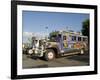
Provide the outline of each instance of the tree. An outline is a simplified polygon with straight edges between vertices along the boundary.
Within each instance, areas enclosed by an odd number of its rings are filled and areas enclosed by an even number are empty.
[[[52,37],[54,36],[54,37],[60,32],[58,31],[53,31],[49,34],[51,38]]]
[[[56,37],[59,32],[60,31],[52,31],[49,35],[50,39],[53,39],[51,38]]]
[[[87,20],[83,21],[82,26],[82,30],[81,31],[84,36],[89,36],[89,25],[90,27],[89,21],[90,23],[89,19],[85,19]]]

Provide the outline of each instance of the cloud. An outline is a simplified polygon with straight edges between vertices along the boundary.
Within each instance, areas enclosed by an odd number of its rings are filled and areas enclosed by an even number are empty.
[[[23,36],[30,37],[34,36],[37,37],[44,37],[48,35],[47,33],[41,32],[35,32],[37,33],[29,32],[23,32]]]
[[[31,32],[23,32],[23,43],[30,43],[30,41],[32,37],[34,34]]]
[[[32,36],[35,35],[31,32],[23,32],[23,36]]]
[[[48,34],[43,32],[35,32],[37,33],[29,32],[23,32],[23,43],[29,43],[31,39],[33,36],[39,39],[44,39],[47,35],[48,37]]]

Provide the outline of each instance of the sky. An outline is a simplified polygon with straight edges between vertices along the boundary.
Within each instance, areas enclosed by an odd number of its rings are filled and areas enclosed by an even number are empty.
[[[79,32],[80,30],[81,32],[82,26],[82,22],[87,19],[89,19],[89,14],[75,13],[69,13],[65,12],[67,13],[61,12],[46,12],[40,11],[42,12],[38,11],[23,11],[22,14],[22,22],[23,32],[27,33],[31,33],[42,34],[40,35],[45,34],[43,35],[48,34],[51,32],[57,30],[55,31],[60,30],[66,30],[68,29]],[[48,27],[48,29],[45,28]]]

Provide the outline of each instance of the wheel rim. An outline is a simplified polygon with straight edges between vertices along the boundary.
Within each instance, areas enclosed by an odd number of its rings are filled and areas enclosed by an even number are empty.
[[[51,59],[53,59],[54,56],[52,52],[49,52],[48,54],[48,58]]]

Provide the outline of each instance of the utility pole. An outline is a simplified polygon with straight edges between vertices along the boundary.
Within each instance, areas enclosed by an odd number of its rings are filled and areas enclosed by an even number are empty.
[[[48,41],[48,27],[46,26],[45,28],[47,33],[46,38]]]
[[[66,28],[66,31],[68,31],[68,25]]]

